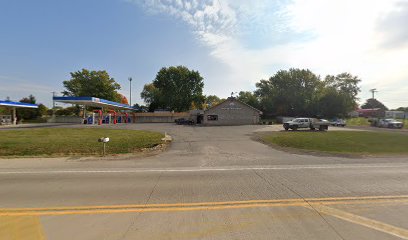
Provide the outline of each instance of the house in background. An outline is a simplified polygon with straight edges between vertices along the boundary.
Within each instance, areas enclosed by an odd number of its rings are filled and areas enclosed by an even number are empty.
[[[260,120],[261,111],[245,103],[244,103],[233,97],[229,97],[224,101],[204,111],[203,120],[203,125],[247,125],[258,124]]]
[[[362,117],[371,118],[369,117],[377,118],[381,118],[385,116],[385,110],[384,110],[380,108],[374,108],[370,109],[358,109],[355,111],[358,115],[358,117]]]
[[[408,113],[406,113],[403,111],[385,111],[385,117],[387,118],[402,119],[406,119],[408,117]]]

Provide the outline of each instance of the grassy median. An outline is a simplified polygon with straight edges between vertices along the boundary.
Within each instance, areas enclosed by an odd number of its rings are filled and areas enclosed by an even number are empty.
[[[334,153],[358,155],[373,155],[396,154],[408,154],[408,134],[380,132],[370,132],[336,131],[320,132],[298,131],[294,132],[276,132],[260,136],[263,141],[282,147],[296,149],[329,153]]]
[[[0,130],[0,157],[11,156],[56,156],[79,155],[100,155],[102,152],[102,144],[97,141],[100,137],[109,137],[110,141],[107,145],[107,154],[114,154],[131,153],[139,151],[143,148],[147,148],[155,146],[161,143],[161,138],[163,138],[163,134],[154,132],[131,130],[104,129],[98,128],[90,129],[78,128],[48,128],[44,129]]]

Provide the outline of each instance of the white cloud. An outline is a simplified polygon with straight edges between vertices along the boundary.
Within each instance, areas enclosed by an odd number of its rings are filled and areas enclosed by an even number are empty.
[[[319,75],[334,74],[346,71],[356,75],[363,79],[363,91],[360,97],[364,99],[369,97],[368,88],[374,88],[383,89],[384,102],[390,107],[396,107],[401,105],[404,100],[408,106],[408,99],[403,92],[398,90],[404,83],[408,77],[408,46],[391,49],[387,49],[382,46],[388,34],[379,30],[378,25],[385,18],[401,11],[401,4],[396,0],[303,0],[279,1],[255,0],[251,1],[237,0],[211,0],[199,1],[177,0],[146,0],[143,5],[153,13],[166,13],[179,19],[189,24],[201,43],[211,48],[211,55],[227,65],[229,69],[218,79],[206,79],[207,87],[219,95],[220,84],[226,94],[232,91],[243,90],[247,89],[260,79],[270,77],[277,69],[292,67],[309,68]],[[255,38],[265,38],[267,42],[279,38],[284,40],[258,48],[243,40],[247,36]],[[399,22],[394,19],[386,25],[393,24],[393,28],[397,29],[404,26],[404,22]],[[388,99],[384,96],[394,96]],[[233,82],[234,89],[230,89]]]
[[[376,27],[383,16],[392,15],[399,1],[387,0],[363,1],[342,0],[338,1],[310,0],[298,0],[288,7],[288,12],[292,15],[290,27],[295,31],[307,31],[313,33],[316,37],[312,41],[303,43],[299,46],[299,50],[294,53],[290,62],[295,62],[299,66],[307,66],[323,74],[347,71],[359,75],[363,80],[363,91],[360,96],[364,100],[370,96],[367,90],[374,87],[382,90],[382,99],[387,106],[394,107],[400,106],[404,100],[408,103],[408,98],[402,93],[398,91],[408,77],[408,57],[408,48],[384,49],[381,44],[386,36]],[[394,100],[390,100],[389,96],[394,96]],[[403,22],[396,23],[403,27]]]

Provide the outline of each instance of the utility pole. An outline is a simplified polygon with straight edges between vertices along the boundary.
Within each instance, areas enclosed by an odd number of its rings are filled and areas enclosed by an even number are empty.
[[[53,110],[55,107],[55,103],[54,99],[56,92],[54,91],[50,93],[54,94],[53,95]]]
[[[52,118],[54,121],[55,117],[55,100],[54,99],[56,92],[54,91],[50,93],[54,94],[53,95],[53,100],[52,98],[53,102],[52,114]]]
[[[132,77],[129,77],[128,79],[130,83],[130,106],[132,106],[132,91],[131,87]]]
[[[372,98],[375,99],[375,93],[378,92],[376,88],[371,89],[369,90],[372,94]]]

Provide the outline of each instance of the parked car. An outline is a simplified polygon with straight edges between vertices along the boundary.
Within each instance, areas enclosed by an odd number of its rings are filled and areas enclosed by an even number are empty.
[[[319,129],[319,131],[329,130],[328,129],[329,124],[330,126],[330,122],[326,120],[321,120],[314,118],[297,118],[290,121],[284,123],[283,126],[286,131],[290,129],[291,129],[295,131],[300,128],[309,128],[312,130]]]
[[[387,128],[395,128],[399,129],[403,128],[403,123],[394,119],[380,119],[378,122],[378,127]]]
[[[176,119],[175,122],[177,125],[193,125],[194,123],[194,121],[190,119],[180,118],[178,119]]]
[[[331,120],[331,125],[334,126],[338,126],[345,127],[346,125],[346,121],[342,119],[337,119],[332,121]]]

